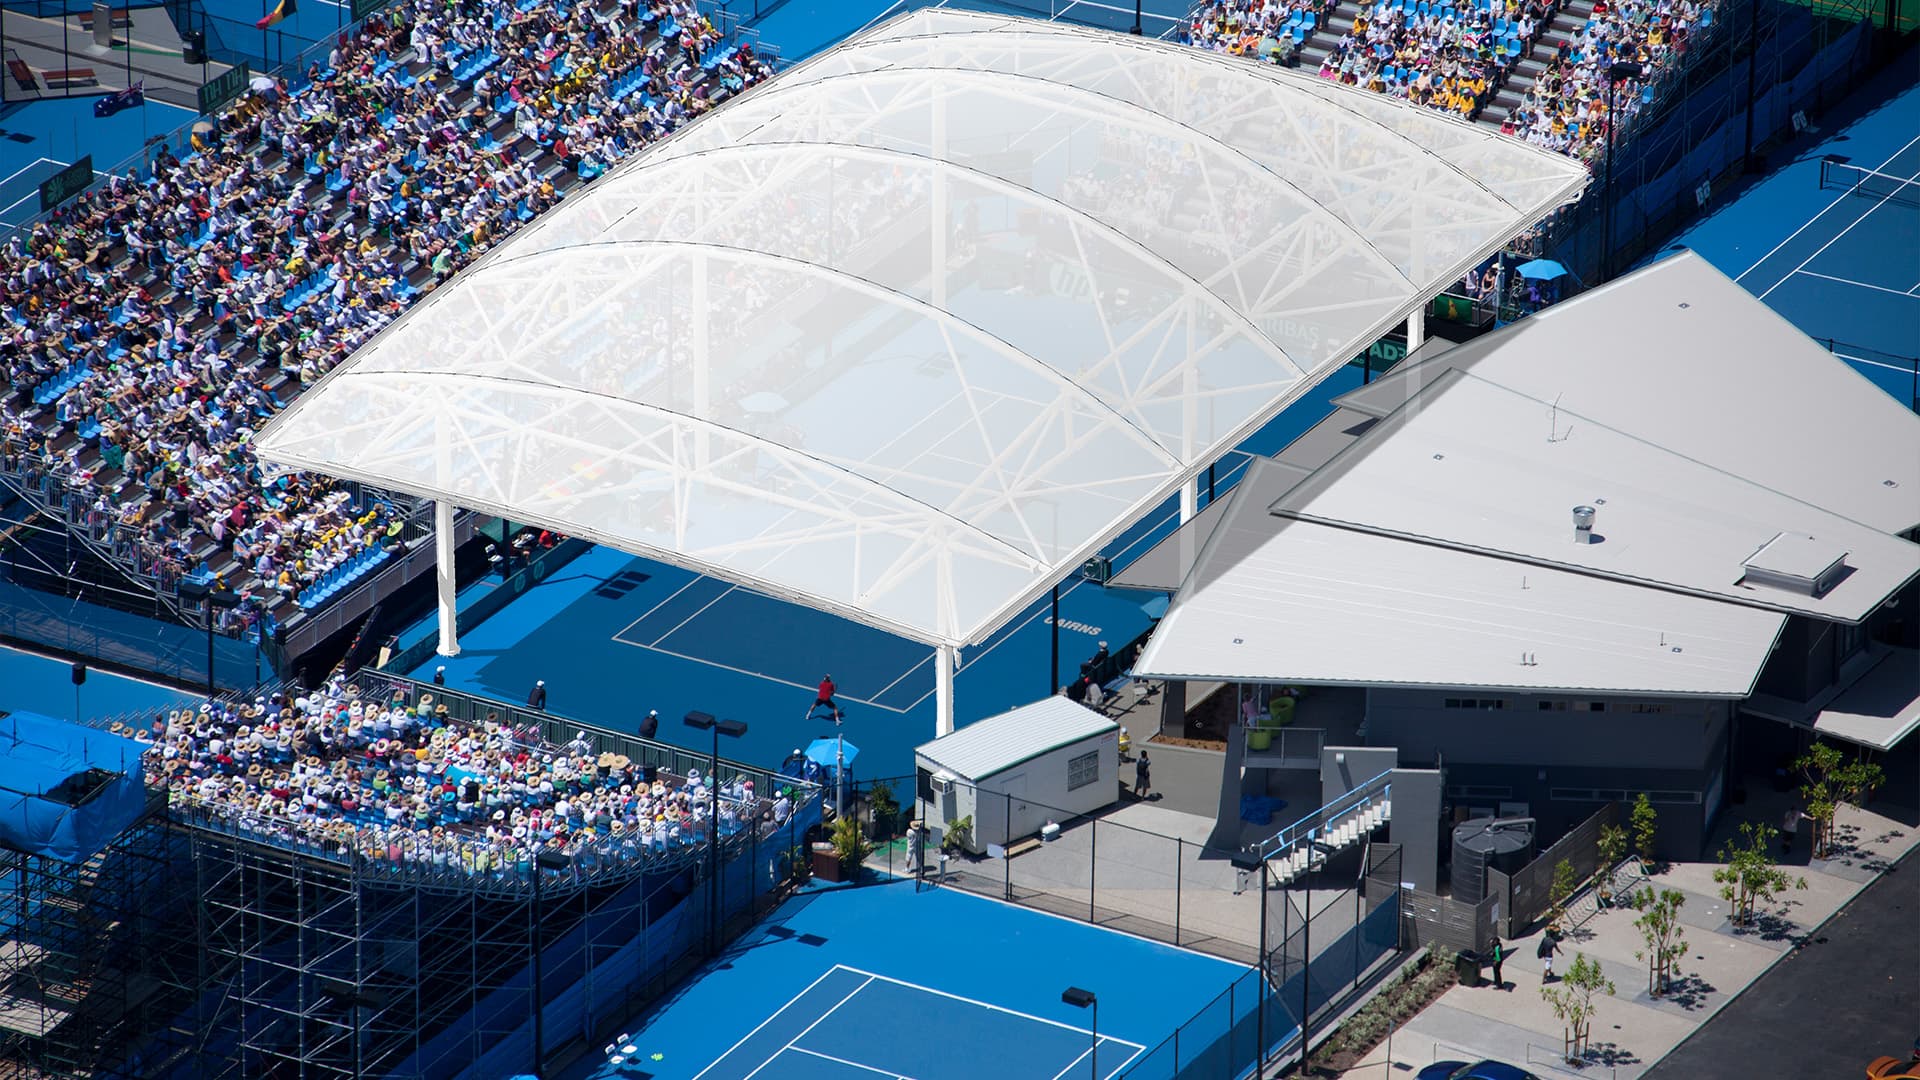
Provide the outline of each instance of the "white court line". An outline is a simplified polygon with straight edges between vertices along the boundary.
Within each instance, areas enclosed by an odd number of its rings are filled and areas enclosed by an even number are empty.
[[[1832,354],[1846,361],[1883,368],[1909,375],[1913,370],[1910,368],[1843,353],[1836,352]]]
[[[724,1053],[694,1076],[692,1080],[699,1080],[770,1023],[827,979],[835,973],[836,967],[824,973],[735,1043]]]
[[[874,977],[869,976],[866,980],[846,995],[838,1002],[819,1016],[797,1035],[790,1039],[784,1047],[743,1077],[742,1080],[750,1080],[788,1049],[795,1049],[794,1044],[804,1037],[841,1007],[874,981]],[[855,974],[865,974],[856,970]]]
[[[625,635],[679,595],[703,579],[701,575],[696,575],[667,597],[657,603],[621,630],[612,635],[614,641],[639,647],[647,647],[638,642],[625,640]]]
[[[67,163],[60,162],[54,159],[41,156],[0,179],[0,186],[11,180],[42,162],[51,162],[58,166],[64,167]]]
[[[802,1047],[789,1045],[782,1052],[791,1051],[804,1054],[891,1078],[895,1080],[913,1080],[913,1078],[903,1074],[844,1059]]]
[[[1851,192],[1843,192],[1825,207],[1818,211],[1797,229],[1739,275],[1733,277],[1736,282],[1741,281],[1819,219],[1841,202],[1850,197]],[[1882,170],[1902,153],[1920,141],[1920,136],[1916,136],[1880,164],[1874,171]]]
[[[728,583],[726,588],[711,600],[671,628],[665,633],[656,638],[652,644],[656,646],[691,621],[729,595],[738,587]]]
[[[1087,1050],[1083,1050],[1075,1059],[1053,1076],[1052,1080],[1062,1080],[1070,1071],[1075,1071],[1082,1061],[1086,1060],[1094,1048],[1090,1046]]]
[[[761,672],[754,671],[678,652],[657,646],[639,644],[631,641],[619,640],[621,644],[660,653],[664,655],[692,662],[806,691],[817,690],[816,686],[798,683]],[[874,701],[837,693],[835,697],[897,714],[903,714],[909,710],[884,705]]]
[[[929,987],[909,981],[870,972],[844,965],[835,966],[858,975],[868,976],[869,981],[881,981],[931,994],[1008,1015],[1044,1024],[1090,1037],[1094,1032],[1071,1025]],[[1131,1047],[1138,1051],[1145,1050],[1144,1045],[1115,1037],[1102,1035],[1101,1040]]]
[[[1755,298],[1763,300],[1797,273],[1803,272],[1805,267],[1862,222],[1869,218],[1892,199],[1895,193],[1890,191],[1857,218],[1831,237],[1783,278],[1773,286],[1760,294]],[[1920,177],[1920,173],[1916,173],[1915,177]],[[1920,142],[1920,137],[1915,138]]]
[[[1860,281],[1805,270],[1801,270],[1796,272],[1802,275],[1871,290],[1884,292],[1892,295],[1906,297],[1911,296],[1911,291],[1901,291]]]

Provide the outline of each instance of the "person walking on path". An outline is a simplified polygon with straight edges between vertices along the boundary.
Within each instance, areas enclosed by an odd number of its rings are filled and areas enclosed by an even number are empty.
[[[1537,956],[1542,962],[1542,983],[1553,980],[1554,976],[1552,968],[1554,955],[1559,951],[1557,940],[1550,930],[1542,933],[1541,940],[1536,951]]]
[[[1791,855],[1796,838],[1802,813],[1797,807],[1791,806],[1785,811],[1780,832],[1781,851],[1783,856]]]
[[[1493,984],[1496,989],[1503,988],[1502,966],[1506,955],[1506,951],[1504,945],[1497,936],[1493,940],[1490,956],[1493,974]]]
[[[527,699],[527,706],[540,711],[544,711],[546,707],[547,695],[544,680],[537,680]]]
[[[1148,800],[1151,787],[1150,776],[1150,761],[1144,747],[1136,760],[1135,794],[1138,799]]]
[[[837,688],[830,674],[826,674],[819,684],[815,708],[823,705],[832,708],[837,708],[834,701],[834,696]]]

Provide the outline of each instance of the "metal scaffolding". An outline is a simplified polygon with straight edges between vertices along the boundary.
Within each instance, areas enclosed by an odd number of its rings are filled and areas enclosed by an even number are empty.
[[[145,1075],[151,1058],[141,1049],[161,1044],[168,1022],[181,1008],[180,979],[170,967],[176,932],[179,863],[170,849],[173,840],[155,799],[146,813],[101,851],[82,863],[0,847],[0,906],[0,1080],[20,1078]]]

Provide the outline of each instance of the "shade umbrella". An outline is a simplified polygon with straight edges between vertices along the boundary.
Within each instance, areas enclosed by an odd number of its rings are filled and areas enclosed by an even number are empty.
[[[1518,266],[1517,271],[1524,279],[1546,281],[1568,275],[1568,269],[1562,264],[1552,259],[1535,259]]]
[[[836,753],[843,740],[831,737],[817,739],[810,743],[804,753],[808,759],[826,768],[833,768],[836,763]],[[844,743],[844,762],[850,766],[854,761],[859,751],[857,747],[849,741]]]

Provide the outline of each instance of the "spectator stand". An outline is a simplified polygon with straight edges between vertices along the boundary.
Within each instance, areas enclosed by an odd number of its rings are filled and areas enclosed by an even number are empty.
[[[379,13],[303,55],[279,79],[260,78],[229,107],[120,166],[69,205],[0,242],[0,266],[66,274],[87,303],[53,312],[37,287],[0,297],[0,335],[26,347],[5,373],[16,390],[0,413],[4,466],[37,509],[69,525],[97,556],[122,566],[131,580],[170,596],[184,575],[211,575],[250,598],[237,632],[252,632],[264,618],[289,628],[388,563],[392,527],[417,509],[396,500],[300,477],[262,478],[245,435],[426,289],[613,163],[772,70],[749,44],[726,45],[707,20],[682,22],[664,3],[633,9],[527,0],[511,10],[470,15],[427,8],[426,22],[401,28]],[[220,207],[144,205],[162,175],[176,200],[243,170],[254,198]],[[489,190],[445,218],[418,179],[490,176]],[[184,355],[203,396],[193,403],[154,385],[159,364],[179,365]],[[154,408],[166,408],[176,443],[133,445],[132,432],[152,428]],[[185,215],[200,223],[182,237],[161,227]],[[56,237],[67,254],[49,261]],[[640,33],[625,33],[636,11]]]

